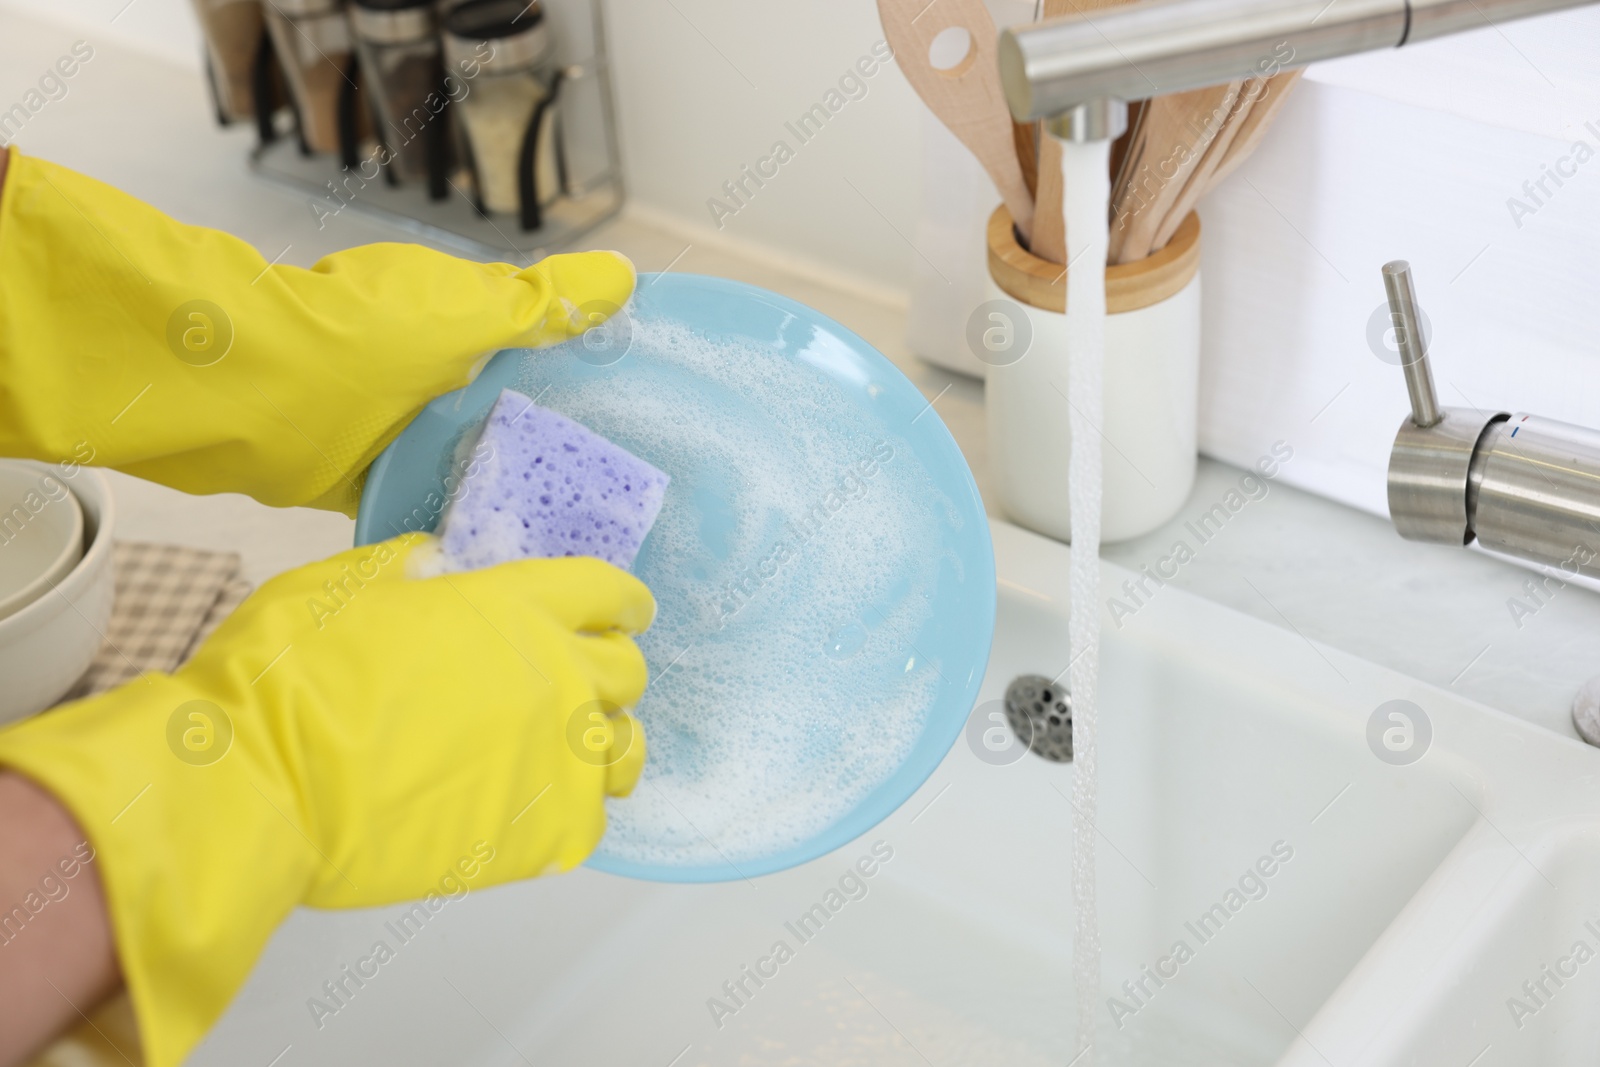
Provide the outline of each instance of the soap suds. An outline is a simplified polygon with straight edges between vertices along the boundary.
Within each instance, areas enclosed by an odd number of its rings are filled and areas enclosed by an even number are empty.
[[[639,640],[652,680],[635,713],[644,725],[650,758],[633,796],[608,803],[609,828],[598,852],[619,859],[670,866],[736,865],[799,845],[842,818],[902,764],[921,735],[928,712],[945,678],[915,650],[934,621],[929,598],[940,573],[955,564],[942,550],[940,530],[957,514],[904,439],[888,432],[818,366],[836,366],[835,340],[818,332],[800,353],[737,338],[704,336],[682,323],[636,314],[626,363],[580,383],[548,370],[548,351],[526,355],[517,387],[666,472],[671,478],[662,509],[633,569],[658,597],[659,617]]]

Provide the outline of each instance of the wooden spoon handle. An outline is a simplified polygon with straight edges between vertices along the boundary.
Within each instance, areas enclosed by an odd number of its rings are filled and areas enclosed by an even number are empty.
[[[1125,229],[1116,263],[1140,260],[1153,252],[1155,236],[1189,178],[1202,161],[1206,151],[1240,92],[1241,82],[1236,82],[1161,96],[1150,101],[1143,125],[1144,147],[1137,168],[1130,174],[1128,192],[1118,218],[1112,221],[1113,230]]]
[[[1139,192],[1134,177],[1140,174],[1146,145],[1144,120],[1151,110],[1151,99],[1141,103],[1139,112],[1132,122],[1112,186],[1108,249],[1108,264],[1124,263],[1123,253],[1134,208],[1130,201]]]
[[[877,0],[881,23],[900,69],[923,101],[975,156],[986,171],[1023,234],[1031,234],[1034,206],[1016,154],[1010,114],[1004,99],[996,60],[997,30],[982,0]],[[928,55],[937,34],[953,26],[966,29],[970,43],[966,57],[944,71],[933,67]]]
[[[1191,174],[1157,230],[1151,248],[1152,252],[1161,249],[1169,242],[1182,222],[1194,208],[1201,197],[1210,187],[1212,178],[1246,121],[1255,101],[1265,89],[1265,78],[1252,78],[1244,81],[1231,109],[1225,117],[1195,170]]]
[[[1281,109],[1294,85],[1302,73],[1301,69],[1276,74],[1268,79],[1224,157],[1210,177],[1207,189],[1214,188],[1246,159],[1260,142],[1273,118]]]
[[[1059,142],[1041,131],[1039,139],[1037,195],[1036,208],[1029,249],[1036,257],[1055,263],[1066,264],[1065,221],[1063,211],[1063,198],[1064,190],[1061,166],[1062,151]]]
[[[1035,215],[1037,219],[1038,139],[1040,133],[1036,123],[1020,123],[1013,121],[1013,140],[1015,152],[1029,193],[1035,200]]]

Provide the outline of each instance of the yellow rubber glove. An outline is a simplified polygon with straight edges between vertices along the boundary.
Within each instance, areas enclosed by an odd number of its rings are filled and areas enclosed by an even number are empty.
[[[353,513],[368,465],[428,401],[466,384],[485,356],[501,348],[549,344],[579,334],[627,301],[635,285],[632,263],[609,251],[552,256],[529,268],[470,262],[412,244],[375,244],[328,255],[310,269],[271,264],[244,241],[215,230],[181,224],[127,194],[61,167],[20,154],[12,147],[0,205],[0,455],[108,466],[193,493],[242,492],[274,506],[308,505]]]
[[[652,621],[655,605],[646,587],[626,572],[593,558],[526,560],[474,572],[419,579],[405,576],[408,558],[431,537],[412,535],[348,552],[275,578],[251,596],[177,673],[147,675],[111,693],[64,706],[0,732],[0,762],[43,784],[72,812],[96,851],[123,973],[133,999],[148,1067],[177,1064],[223,1010],[278,924],[294,906],[366,907],[422,898],[464,883],[476,888],[572,867],[589,855],[605,828],[604,797],[630,791],[645,761],[642,733],[621,708],[636,703],[646,683],[646,664],[630,637]]]

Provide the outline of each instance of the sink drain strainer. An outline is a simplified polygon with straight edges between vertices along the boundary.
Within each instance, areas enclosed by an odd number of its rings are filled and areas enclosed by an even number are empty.
[[[1073,757],[1071,725],[1071,698],[1065,687],[1039,675],[1025,675],[1017,678],[1008,686],[1004,702],[1008,722],[1014,732],[1034,753],[1054,762],[1070,762]]]

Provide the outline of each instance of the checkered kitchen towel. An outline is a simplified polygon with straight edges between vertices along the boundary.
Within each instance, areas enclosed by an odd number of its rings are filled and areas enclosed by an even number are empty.
[[[147,671],[170,672],[188,659],[203,640],[240,604],[253,587],[238,575],[241,557],[233,553],[220,553],[173,545],[118,541],[114,544],[115,600],[105,642],[87,672],[65,699],[74,699],[111,689]]]

